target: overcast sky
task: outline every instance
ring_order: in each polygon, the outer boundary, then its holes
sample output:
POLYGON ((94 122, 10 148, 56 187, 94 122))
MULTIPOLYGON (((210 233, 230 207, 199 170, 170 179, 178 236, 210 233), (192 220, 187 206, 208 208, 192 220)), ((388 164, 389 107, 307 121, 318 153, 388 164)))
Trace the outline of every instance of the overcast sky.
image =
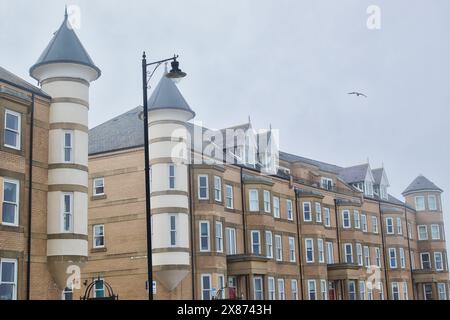
MULTIPOLYGON (((246 122, 250 115, 255 128, 279 127, 281 149, 285 151, 343 166, 365 163, 368 158, 373 169, 384 163, 391 186, 389 192, 402 200, 401 193, 418 174, 423 174, 444 189, 444 210, 448 209, 450 185, 448 129, 450 92, 450 0, 415 0, 329 0, 287 1, 237 0, 141 1, 82 0, 67 2, 81 8, 81 28, 76 32, 96 64, 102 69, 102 77, 91 86, 90 128, 142 104, 141 81, 141 53, 146 49, 149 60, 169 57, 175 53, 180 54, 180 67, 189 74, 178 86, 201 122, 209 128, 220 128, 246 122), (369 30, 366 25, 368 5, 378 5, 381 10, 381 30, 369 30), (357 90, 367 94, 368 98, 349 96, 348 92, 357 90)), ((59 0, 0 0, 0 60, 3 67, 34 83, 28 75, 29 68, 37 59, 63 20, 64 2, 59 0)), ((450 237, 450 219, 446 216, 447 233, 450 237)), ((157 74, 151 83, 156 84, 161 74, 157 74)))

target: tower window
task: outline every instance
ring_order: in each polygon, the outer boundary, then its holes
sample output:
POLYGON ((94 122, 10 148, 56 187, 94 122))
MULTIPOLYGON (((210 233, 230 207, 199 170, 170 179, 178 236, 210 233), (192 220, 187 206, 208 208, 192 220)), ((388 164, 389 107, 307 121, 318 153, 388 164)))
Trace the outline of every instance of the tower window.
POLYGON ((417 211, 424 211, 425 209, 425 203, 424 196, 416 196, 415 199, 415 206, 417 211))
POLYGON ((169 170, 169 189, 175 189, 175 165, 173 164, 169 164, 168 168, 169 170))
POLYGON ((172 246, 176 246, 177 244, 177 219, 176 215, 172 215, 168 216, 170 217, 170 245, 172 246))
POLYGON ((72 163, 73 161, 73 131, 64 131, 63 156, 64 162, 68 163, 72 163))
POLYGON ((428 198, 428 206, 430 211, 436 211, 437 209, 437 205, 436 196, 434 195, 429 195, 428 198))
POLYGON ((73 193, 63 193, 62 198, 62 206, 63 210, 62 214, 63 218, 63 231, 65 232, 69 232, 73 231, 73 193))

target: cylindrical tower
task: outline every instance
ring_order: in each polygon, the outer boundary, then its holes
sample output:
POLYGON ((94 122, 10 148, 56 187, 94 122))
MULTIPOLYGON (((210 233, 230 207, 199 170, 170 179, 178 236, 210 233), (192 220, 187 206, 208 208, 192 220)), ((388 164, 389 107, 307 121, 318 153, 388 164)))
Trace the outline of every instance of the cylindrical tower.
POLYGON ((71 26, 66 12, 64 20, 61 26, 34 66, 30 70, 30 75, 39 81, 43 90, 52 97, 50 108, 50 118, 48 171, 47 250, 48 264, 57 286, 61 289, 66 288, 66 281, 72 272, 77 271, 70 266, 80 267, 87 259, 88 253, 88 129, 89 87, 91 82, 99 78, 100 70, 95 65, 82 45, 71 26))
POLYGON ((151 193, 153 268, 156 278, 170 291, 176 288, 189 272, 190 268, 189 239, 190 239, 188 185, 188 137, 186 122, 195 116, 172 80, 163 76, 148 102, 149 118, 149 159, 151 167, 151 193))

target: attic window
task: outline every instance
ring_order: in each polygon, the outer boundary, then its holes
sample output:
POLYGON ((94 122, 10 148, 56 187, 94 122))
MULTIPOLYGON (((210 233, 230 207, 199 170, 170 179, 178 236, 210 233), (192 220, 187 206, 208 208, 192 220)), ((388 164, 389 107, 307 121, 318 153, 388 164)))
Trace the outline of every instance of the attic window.
POLYGON ((332 190, 333 186, 333 180, 329 178, 323 177, 321 179, 321 188, 328 190, 332 190))

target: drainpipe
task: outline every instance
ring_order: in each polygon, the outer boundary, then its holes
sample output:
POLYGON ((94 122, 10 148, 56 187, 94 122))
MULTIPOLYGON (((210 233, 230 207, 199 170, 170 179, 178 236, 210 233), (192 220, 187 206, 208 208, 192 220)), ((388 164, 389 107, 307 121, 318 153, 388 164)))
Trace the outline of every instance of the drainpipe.
POLYGON ((189 208, 190 222, 191 244, 191 257, 192 277, 191 275, 192 281, 192 289, 192 300, 195 300, 195 285, 196 279, 195 275, 196 273, 195 264, 194 251, 195 245, 194 226, 193 207, 194 203, 193 199, 194 195, 194 193, 192 189, 192 164, 188 164, 188 186, 190 202, 189 208))
POLYGON ((378 201, 380 216, 381 235, 382 239, 382 247, 384 259, 384 264, 385 284, 386 284, 384 292, 385 292, 388 301, 389 299, 390 301, 390 294, 388 278, 387 266, 389 265, 387 260, 388 258, 386 255, 385 241, 384 234, 385 229, 384 224, 384 219, 382 215, 381 207, 381 203, 382 202, 378 201))
POLYGON ((298 249, 299 268, 300 278, 300 283, 301 287, 300 294, 301 300, 304 300, 304 296, 303 289, 304 288, 303 277, 302 259, 303 255, 301 253, 301 249, 300 228, 300 215, 299 210, 298 197, 296 189, 294 187, 295 199, 295 206, 297 221, 297 229, 298 249))
POLYGON ((411 263, 411 252, 410 237, 408 225, 407 209, 405 204, 404 207, 404 211, 407 235, 408 249, 410 265, 410 269, 411 281, 413 297, 413 300, 416 300, 415 292, 414 287, 413 275, 413 271, 411 263))
POLYGON ((335 198, 334 201, 335 212, 336 228, 337 245, 338 251, 338 263, 341 263, 342 259, 341 258, 341 254, 340 235, 339 228, 340 224, 338 218, 338 206, 337 201, 335 198))
MULTIPOLYGON (((246 255, 248 251, 247 244, 246 224, 245 205, 246 201, 245 200, 245 196, 243 178, 243 168, 241 165, 240 170, 240 177, 241 197, 242 214, 243 232, 243 239, 244 251, 244 255, 246 255)), ((250 299, 250 275, 246 275, 246 291, 247 299, 250 299)))
POLYGON ((29 177, 28 208, 28 224, 27 255, 27 284, 26 299, 30 301, 31 289, 31 277, 30 273, 31 269, 31 232, 32 222, 31 224, 32 216, 32 177, 33 155, 33 139, 34 123, 34 119, 35 97, 33 92, 31 95, 32 102, 31 103, 30 135, 29 140, 30 138, 29 153, 29 177))

